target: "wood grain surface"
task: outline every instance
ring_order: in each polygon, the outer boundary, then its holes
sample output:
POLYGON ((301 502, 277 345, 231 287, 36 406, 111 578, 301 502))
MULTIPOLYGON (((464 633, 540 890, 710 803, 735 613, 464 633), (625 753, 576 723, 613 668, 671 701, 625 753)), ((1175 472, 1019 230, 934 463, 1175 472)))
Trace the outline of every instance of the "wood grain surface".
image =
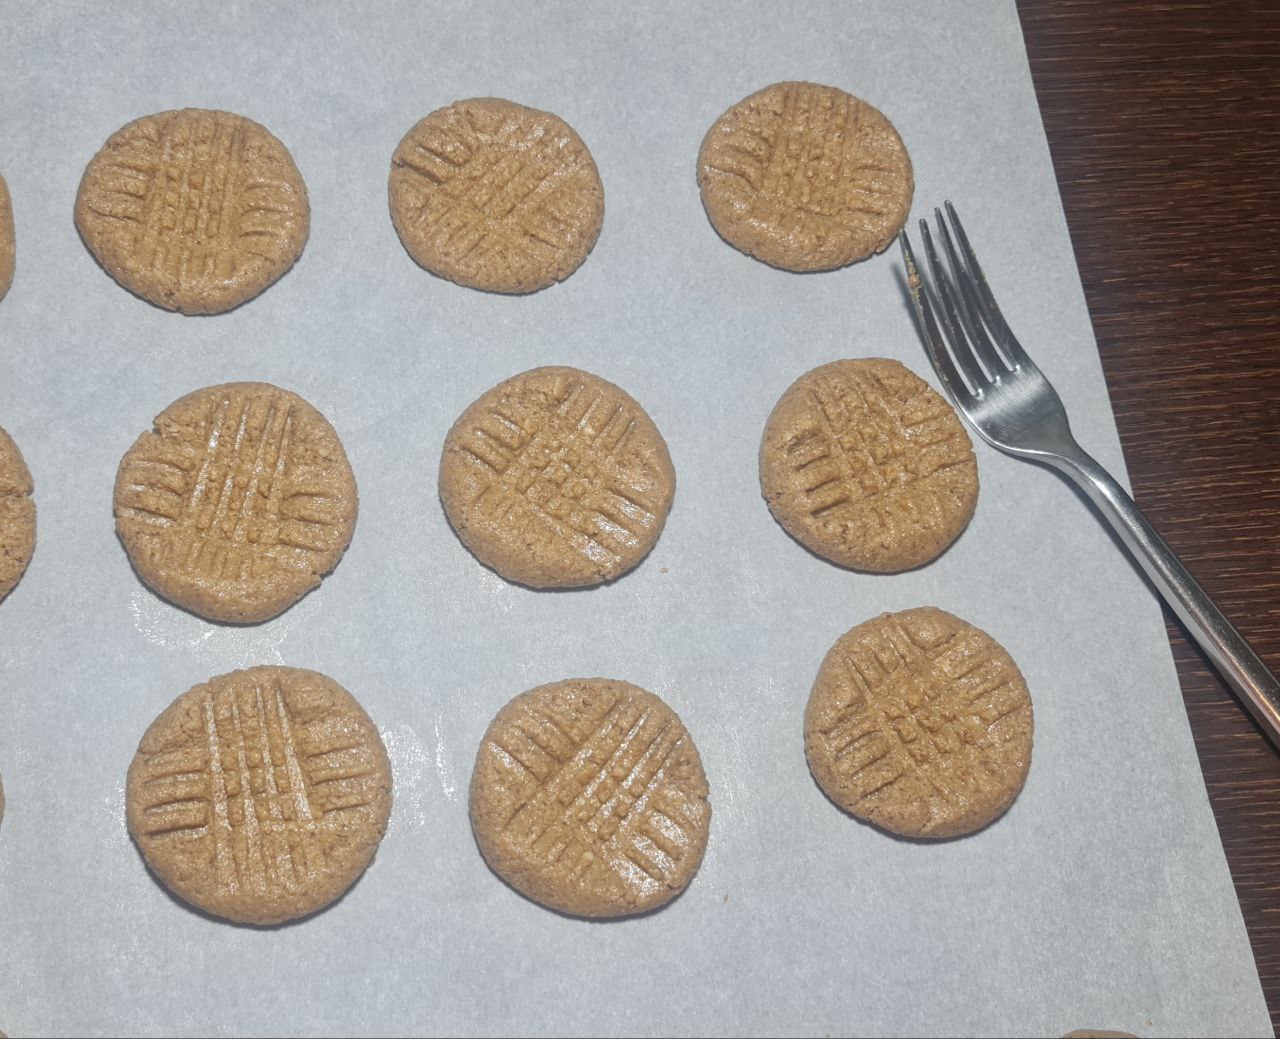
MULTIPOLYGON (((1274 669, 1280 669, 1280 241, 1280 2, 1274 1, 1018 0, 1036 88, 1137 500, 1184 561, 1274 669)), ((1280 1024, 1280 757, 1171 618, 1168 629, 1200 758, 1274 1024, 1280 1024)))

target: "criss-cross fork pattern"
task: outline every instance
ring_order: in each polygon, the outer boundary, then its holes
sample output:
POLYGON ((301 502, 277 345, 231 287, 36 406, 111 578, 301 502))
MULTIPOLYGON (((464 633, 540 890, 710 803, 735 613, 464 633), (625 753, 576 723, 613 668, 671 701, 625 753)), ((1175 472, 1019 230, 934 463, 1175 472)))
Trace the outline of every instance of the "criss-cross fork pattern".
POLYGON ((668 711, 621 694, 601 698, 600 708, 592 714, 571 718, 529 708, 489 737, 488 748, 500 764, 501 781, 519 791, 519 803, 501 828, 504 840, 574 882, 608 873, 641 890, 672 881, 691 846, 690 830, 695 824, 672 766, 689 737, 676 717, 668 711))
POLYGON ((837 648, 846 705, 821 733, 837 772, 853 786, 855 797, 860 801, 903 781, 916 787, 918 796, 948 804, 955 798, 957 775, 992 768, 989 753, 993 730, 1003 718, 1028 707, 1015 671, 982 635, 971 628, 949 633, 937 642, 925 643, 916 639, 894 617, 877 620, 870 642, 845 642, 837 648))
POLYGON ((902 518, 884 498, 891 492, 904 493, 925 483, 918 493, 933 494, 929 478, 942 470, 969 463, 969 446, 949 418, 943 402, 920 395, 908 405, 873 376, 846 373, 823 381, 809 395, 813 422, 784 444, 787 460, 801 484, 810 517, 820 521, 837 520, 851 508, 870 512, 882 529, 894 533, 902 518))
POLYGON ((103 229, 126 237, 129 252, 138 268, 171 273, 184 285, 235 275, 241 259, 274 259, 294 213, 290 187, 258 167, 264 144, 246 120, 226 113, 177 112, 160 122, 148 123, 129 132, 122 147, 94 161, 93 186, 85 203, 91 220, 103 229))
POLYGON ((332 490, 321 480, 314 486, 293 480, 294 448, 298 435, 296 410, 286 402, 249 395, 225 395, 212 404, 208 420, 198 435, 152 435, 125 460, 118 512, 147 535, 153 557, 199 573, 237 581, 275 548, 312 563, 330 549, 336 523, 332 507, 332 490))
POLYGON ((328 849, 324 832, 346 812, 370 807, 370 786, 378 781, 374 749, 367 740, 326 738, 334 719, 311 711, 299 716, 279 683, 240 682, 206 686, 192 709, 191 725, 173 731, 168 739, 142 756, 142 841, 182 841, 193 861, 212 863, 219 886, 225 893, 295 891, 327 867, 328 849))
POLYGON ((440 253, 455 263, 474 262, 496 253, 513 266, 532 264, 550 265, 575 247, 581 230, 576 225, 574 204, 565 200, 575 189, 580 162, 573 146, 552 130, 535 122, 534 113, 503 119, 497 129, 479 125, 474 115, 465 109, 443 116, 426 131, 415 133, 397 155, 394 164, 403 175, 419 180, 421 204, 414 218, 422 229, 431 229, 440 253))
POLYGON ((577 383, 554 410, 518 418, 492 409, 485 420, 469 430, 462 442, 462 450, 492 476, 470 505, 481 513, 517 527, 533 525, 551 532, 559 541, 597 565, 616 565, 656 523, 658 506, 649 500, 648 488, 638 485, 619 462, 636 430, 637 420, 629 407, 577 383))
POLYGON ((731 132, 714 140, 708 155, 708 167, 743 187, 750 217, 759 206, 836 221, 860 231, 868 218, 882 218, 896 192, 879 184, 882 177, 896 172, 861 158, 855 148, 867 110, 862 102, 839 91, 804 83, 780 85, 780 104, 773 110, 772 98, 751 103, 729 124, 731 132))

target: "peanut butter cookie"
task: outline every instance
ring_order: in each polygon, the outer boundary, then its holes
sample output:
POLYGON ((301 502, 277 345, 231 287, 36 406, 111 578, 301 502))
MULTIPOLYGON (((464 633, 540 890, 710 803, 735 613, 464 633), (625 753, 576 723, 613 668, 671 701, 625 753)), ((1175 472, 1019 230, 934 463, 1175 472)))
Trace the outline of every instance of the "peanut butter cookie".
POLYGON ((0 175, 0 301, 4 298, 12 283, 15 267, 16 242, 13 215, 10 195, 4 178, 0 175))
POLYGON ((574 679, 537 687, 513 699, 494 717, 480 746, 470 786, 470 813, 475 838, 488 865, 519 892, 546 906, 578 916, 609 917, 640 913, 668 903, 690 882, 704 855, 711 814, 707 784, 697 749, 677 715, 660 698, 629 683, 604 679, 574 679))
POLYGON ((509 580, 536 588, 589 586, 612 580, 636 565, 656 544, 674 495, 675 475, 664 439, 640 405, 619 387, 587 372, 567 367, 545 367, 519 374, 485 393, 456 420, 445 441, 438 486, 446 514, 458 535, 479 560, 509 580))
POLYGON ((1032 705, 1025 681, 1008 653, 986 633, 938 608, 924 607, 880 616, 856 626, 835 643, 821 665, 805 713, 805 749, 812 775, 830 799, 849 813, 900 835, 935 838, 959 836, 983 827, 1006 811, 1022 788, 1031 761, 1033 726, 1032 705))
POLYGON ((316 587, 338 562, 353 535, 358 506, 355 480, 336 432, 320 412, 295 394, 265 383, 234 383, 197 390, 173 403, 156 417, 153 430, 142 434, 122 459, 115 484, 114 503, 117 531, 140 578, 158 594, 209 620, 256 623, 276 616, 316 587))
POLYGON ((759 457, 761 490, 775 518, 791 535, 815 553, 840 565, 873 572, 896 572, 919 566, 937 557, 960 535, 973 515, 978 493, 978 471, 970 439, 951 406, 930 386, 898 362, 884 359, 843 360, 820 366, 800 377, 781 397, 766 424, 759 457))
POLYGON ((895 128, 877 109, 837 88, 801 82, 782 82, 762 89, 727 110, 709 129, 698 155, 698 178, 704 207, 717 232, 734 247, 776 267, 794 271, 826 270, 840 267, 883 250, 901 230, 909 211, 914 187, 912 167, 905 147, 895 128))
POLYGON ((424 117, 404 137, 393 156, 389 184, 390 210, 397 232, 412 258, 431 272, 465 286, 502 293, 530 293, 565 279, 581 265, 598 239, 604 216, 604 192, 594 160, 578 134, 557 116, 497 98, 480 98, 455 102, 424 117))
POLYGON ((36 507, 32 498, 33 482, 30 473, 16 444, 4 430, 0 427, 0 602, 15 587, 25 571, 34 552, 36 536, 36 507))
POLYGON ((266 128, 247 118, 224 111, 184 109, 141 117, 114 133, 86 167, 76 202, 75 219, 82 238, 104 269, 123 287, 160 307, 188 314, 215 314, 230 310, 259 294, 288 270, 300 256, 308 236, 310 212, 306 186, 288 150, 266 128))
POLYGON ((148 866, 173 894, 212 914, 241 923, 272 924, 311 914, 338 899, 371 863, 390 816, 392 780, 389 761, 377 728, 354 698, 332 679, 313 671, 264 665, 213 678, 181 695, 149 727, 128 770, 126 797, 128 827, 148 866))
POLYGON ((1079 1029, 1066 1034, 1063 1039, 1139 1039, 1134 1033, 1121 1031, 1098 1029, 1079 1029))

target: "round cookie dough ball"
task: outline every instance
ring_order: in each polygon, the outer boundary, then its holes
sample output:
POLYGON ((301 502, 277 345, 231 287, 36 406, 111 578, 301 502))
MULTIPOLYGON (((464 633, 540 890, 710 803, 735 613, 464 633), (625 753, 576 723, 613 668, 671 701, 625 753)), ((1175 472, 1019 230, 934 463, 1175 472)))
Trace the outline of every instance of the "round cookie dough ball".
POLYGON ((439 492, 447 517, 462 541, 480 561, 506 579, 535 588, 585 587, 610 581, 636 566, 656 544, 674 496, 675 474, 664 439, 640 405, 619 387, 585 371, 566 367, 544 367, 522 373, 494 387, 464 411, 447 434, 440 465, 439 492))
POLYGON ((761 490, 773 515, 785 530, 813 552, 840 565, 872 572, 899 572, 930 562, 951 545, 971 520, 978 494, 977 466, 970 439, 951 406, 924 381, 893 359, 840 360, 814 369, 797 379, 778 401, 767 421, 759 454, 761 490))
POLYGON ((578 134, 559 117, 498 98, 479 98, 455 102, 426 116, 408 131, 393 155, 389 183, 390 212, 398 234, 413 259, 428 270, 461 285, 501 293, 531 293, 565 279, 583 263, 599 236, 604 216, 604 192, 594 160, 578 134))
POLYGON ((873 106, 837 88, 802 82, 781 82, 762 89, 729 108, 708 130, 698 156, 698 180, 704 206, 715 229, 734 247, 776 267, 796 272, 835 269, 882 251, 901 230, 910 209, 914 185, 912 167, 905 146, 892 124, 873 106))
POLYGON ((36 537, 36 507, 32 498, 33 480, 20 451, 9 435, 0 427, 0 601, 4 600, 17 584, 24 573, 34 552, 36 537))
POLYGON ((377 729, 358 702, 334 680, 311 670, 262 665, 214 678, 179 696, 148 728, 127 773, 126 802, 128 828, 149 867, 171 892, 204 911, 236 922, 265 925, 309 915, 337 900, 373 860, 390 815, 392 782, 389 760, 377 729))
POLYGON ((263 125, 230 112, 184 108, 142 117, 117 130, 87 165, 76 200, 75 220, 82 238, 99 263, 122 286, 159 307, 188 314, 215 314, 230 310, 256 296, 285 273, 300 256, 308 236, 310 212, 306 186, 288 150, 263 125))
POLYGON ((626 682, 598 678, 568 680, 537 687, 512 699, 491 722, 479 748, 470 786, 470 814, 475 837, 487 864, 517 891, 550 908, 582 917, 614 917, 640 913, 666 904, 688 885, 703 858, 711 816, 707 783, 697 749, 679 717, 659 697, 626 682))
POLYGON ((1008 653, 985 632, 940 609, 924 607, 880 616, 854 627, 835 643, 822 662, 806 708, 804 724, 805 751, 813 778, 836 805, 859 818, 905 837, 952 838, 980 829, 1004 813, 1022 789, 1031 761, 1033 727, 1032 706, 1025 680, 1008 653))
POLYGON ((316 587, 337 564, 353 535, 359 505, 355 480, 338 435, 323 415, 298 395, 266 383, 232 383, 198 390, 177 400, 157 416, 152 430, 141 435, 121 460, 115 484, 114 509, 118 533, 140 578, 156 593, 208 620, 242 623, 259 622, 278 615, 316 587))

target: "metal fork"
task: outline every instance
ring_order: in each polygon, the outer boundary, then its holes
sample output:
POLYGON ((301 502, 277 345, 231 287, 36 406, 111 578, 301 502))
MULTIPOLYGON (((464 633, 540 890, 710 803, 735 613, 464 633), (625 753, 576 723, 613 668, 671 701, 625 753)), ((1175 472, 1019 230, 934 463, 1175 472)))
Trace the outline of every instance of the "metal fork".
POLYGON ((922 278, 905 231, 900 236, 910 292, 925 346, 937 375, 972 427, 990 444, 1007 453, 1045 463, 1067 476, 1088 496, 1189 631, 1244 702, 1275 745, 1280 748, 1280 683, 1165 543, 1117 481, 1074 440, 1063 404, 1053 386, 1022 348, 1000 312, 952 204, 945 203, 948 221, 935 209, 935 218, 948 262, 942 265, 926 220, 919 224, 932 278, 931 288, 922 278))

